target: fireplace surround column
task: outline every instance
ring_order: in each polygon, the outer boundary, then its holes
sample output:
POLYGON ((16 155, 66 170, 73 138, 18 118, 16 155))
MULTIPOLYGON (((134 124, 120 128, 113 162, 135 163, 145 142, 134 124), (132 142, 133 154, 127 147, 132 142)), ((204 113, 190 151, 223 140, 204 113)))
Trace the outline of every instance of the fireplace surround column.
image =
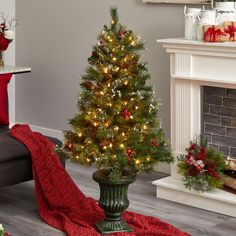
MULTIPOLYGON (((236 88, 236 43, 206 43, 181 39, 164 39, 159 41, 170 55, 171 104, 171 139, 172 147, 175 157, 185 153, 186 148, 194 137, 201 134, 201 86, 211 86, 227 88, 236 88)), ((189 190, 185 188, 181 179, 182 177, 177 174, 176 161, 171 168, 171 176, 163 179, 158 180, 153 182, 157 189, 156 191, 157 197, 217 212, 236 217, 236 195, 219 189, 200 194, 194 190, 189 190)))

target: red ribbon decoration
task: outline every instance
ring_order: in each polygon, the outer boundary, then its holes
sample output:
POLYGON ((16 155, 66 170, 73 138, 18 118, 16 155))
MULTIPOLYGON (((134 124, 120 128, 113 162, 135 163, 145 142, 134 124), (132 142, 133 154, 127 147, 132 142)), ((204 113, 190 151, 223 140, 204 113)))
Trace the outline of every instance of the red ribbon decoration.
POLYGON ((230 36, 230 40, 235 41, 234 35, 235 37, 236 27, 234 25, 234 21, 233 23, 232 21, 230 26, 229 24, 227 28, 225 28, 225 32, 229 34, 230 36))
POLYGON ((212 26, 207 29, 207 30, 203 35, 203 41, 208 42, 217 42, 217 37, 223 35, 221 36, 226 36, 225 32, 222 32, 221 29, 218 28, 213 25, 212 26))

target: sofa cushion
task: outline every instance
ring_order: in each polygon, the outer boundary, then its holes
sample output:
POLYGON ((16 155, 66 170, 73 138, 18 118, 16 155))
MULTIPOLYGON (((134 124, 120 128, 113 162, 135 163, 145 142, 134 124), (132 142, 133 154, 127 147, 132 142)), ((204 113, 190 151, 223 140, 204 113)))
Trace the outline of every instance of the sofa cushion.
MULTIPOLYGON (((9 130, 5 130, 7 131, 5 132, 0 133, 0 163, 6 162, 22 158, 30 158, 30 154, 28 150, 22 143, 10 136, 9 130)), ((48 138, 56 144, 60 146, 62 144, 59 140, 50 137, 48 138)))
POLYGON ((8 126, 0 125, 0 133, 5 132, 9 130, 8 126))
POLYGON ((0 182, 0 187, 2 187, 20 183, 23 182, 28 181, 33 179, 32 168, 32 164, 30 156, 27 157, 29 158, 19 158, 12 161, 10 161, 4 162, 0 164, 0 171, 1 175, 0 182))

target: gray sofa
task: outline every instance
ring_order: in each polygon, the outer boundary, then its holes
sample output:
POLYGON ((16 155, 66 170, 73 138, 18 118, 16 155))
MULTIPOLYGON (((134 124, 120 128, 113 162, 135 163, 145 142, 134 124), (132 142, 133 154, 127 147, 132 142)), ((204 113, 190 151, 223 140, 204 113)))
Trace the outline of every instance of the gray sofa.
MULTIPOLYGON (((33 179, 32 172, 32 168, 31 157, 29 152, 27 148, 21 143, 15 139, 10 136, 9 129, 7 126, 0 126, 0 187, 2 187, 19 183, 33 179)), ((51 137, 47 137, 56 144, 60 146, 62 143, 58 140, 51 137)), ((62 157, 59 158, 64 167, 65 165, 65 159, 62 157)))

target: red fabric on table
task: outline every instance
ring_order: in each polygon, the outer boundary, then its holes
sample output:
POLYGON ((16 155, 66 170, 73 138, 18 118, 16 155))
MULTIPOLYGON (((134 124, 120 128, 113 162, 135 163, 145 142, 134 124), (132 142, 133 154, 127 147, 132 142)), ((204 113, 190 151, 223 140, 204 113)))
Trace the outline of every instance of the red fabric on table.
POLYGON ((12 74, 10 73, 6 74, 1 74, 0 77, 0 125, 9 125, 8 107, 8 93, 7 91, 8 87, 8 83, 9 83, 12 76, 12 74))
MULTIPOLYGON (((57 155, 53 150, 54 148, 54 144, 42 135, 39 133, 31 131, 28 125, 14 125, 10 132, 12 136, 24 144, 30 151, 32 159, 32 166, 35 184, 36 195, 37 199, 39 212, 42 219, 49 224, 63 231, 70 236, 97 236, 101 234, 96 231, 94 227, 94 223, 103 220, 104 215, 96 200, 85 196, 79 189, 62 166, 57 155)), ((131 233, 116 233, 112 235, 133 236, 137 235, 142 236, 187 236, 188 234, 179 230, 173 226, 162 221, 156 218, 126 211, 123 216, 133 229, 135 231, 131 233)))

